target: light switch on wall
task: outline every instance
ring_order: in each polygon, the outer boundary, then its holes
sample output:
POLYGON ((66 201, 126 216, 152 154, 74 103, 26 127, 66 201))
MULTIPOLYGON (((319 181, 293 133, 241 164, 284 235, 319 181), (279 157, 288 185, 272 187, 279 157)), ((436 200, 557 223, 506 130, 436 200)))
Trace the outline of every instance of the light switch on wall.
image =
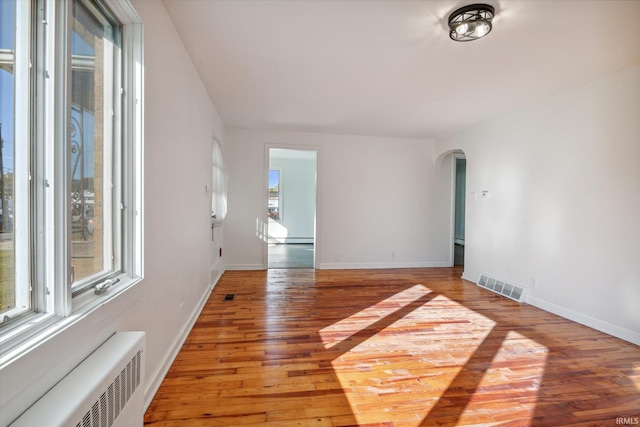
POLYGON ((489 191, 485 191, 487 190, 483 191, 482 192, 481 194, 483 199, 488 199, 490 195, 489 191))

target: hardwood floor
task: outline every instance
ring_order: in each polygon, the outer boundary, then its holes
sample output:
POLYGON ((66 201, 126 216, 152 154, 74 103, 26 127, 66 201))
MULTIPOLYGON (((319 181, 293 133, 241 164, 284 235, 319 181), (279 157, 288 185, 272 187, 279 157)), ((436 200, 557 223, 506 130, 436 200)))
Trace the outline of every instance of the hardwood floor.
POLYGON ((527 305, 508 300, 460 279, 461 268, 428 269, 319 271, 309 270, 227 271, 220 280, 145 415, 146 426, 359 426, 396 427, 474 425, 530 426, 583 426, 620 425, 619 416, 631 422, 640 418, 640 348, 527 305), (222 301, 226 293, 236 293, 235 301, 222 301))

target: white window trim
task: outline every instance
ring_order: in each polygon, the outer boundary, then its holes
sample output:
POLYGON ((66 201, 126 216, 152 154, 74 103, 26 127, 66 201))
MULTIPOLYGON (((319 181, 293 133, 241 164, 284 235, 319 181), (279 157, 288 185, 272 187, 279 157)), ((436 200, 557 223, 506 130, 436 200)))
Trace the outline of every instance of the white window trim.
MULTIPOLYGON (((71 255, 66 236, 57 236, 39 247, 41 251, 55 254, 55 260, 37 253, 33 256, 20 257, 27 262, 35 262, 39 259, 48 259, 47 265, 42 267, 48 277, 53 277, 54 284, 42 283, 46 286, 55 286, 56 298, 45 305, 54 308, 43 313, 34 313, 2 329, 0 336, 0 370, 39 344, 81 320, 90 312, 119 297, 127 298, 123 294, 142 279, 143 270, 143 127, 143 23, 127 0, 103 0, 122 24, 123 73, 122 78, 121 126, 124 131, 120 133, 125 140, 122 167, 124 187, 115 190, 121 193, 123 222, 123 229, 118 235, 122 242, 121 272, 115 278, 119 281, 107 293, 97 296, 91 289, 72 299, 70 282, 71 272, 67 262, 71 255)), ((53 146, 52 137, 67 139, 63 134, 67 131, 66 119, 67 93, 70 79, 65 62, 58 59, 68 53, 58 46, 68 46, 67 17, 70 12, 70 1, 57 1, 45 0, 42 20, 54 28, 55 40, 46 38, 38 30, 39 46, 46 43, 46 49, 57 54, 47 56, 48 63, 41 64, 42 69, 35 72, 48 73, 49 79, 35 79, 41 82, 32 89, 43 102, 39 103, 47 111, 40 111, 40 117, 46 117, 45 124, 36 125, 40 143, 39 151, 53 146), (55 104, 46 102, 47 98, 55 100, 55 104)), ((55 189, 57 198, 67 194, 66 168, 53 168, 56 163, 65 161, 66 153, 57 152, 54 160, 51 155, 49 162, 41 167, 50 172, 56 170, 57 176, 48 175, 41 177, 41 185, 34 186, 37 190, 36 198, 44 198, 46 192, 55 189)), ((37 228, 53 230, 57 233, 66 232, 66 204, 58 204, 54 210, 48 203, 47 211, 42 211, 35 219, 37 228)), ((28 242, 30 237, 29 227, 16 230, 16 242, 28 242)), ((29 14, 30 2, 17 1, 16 14, 29 14)), ((16 79, 16 88, 29 93, 29 78, 16 79)), ((32 266, 16 265, 21 271, 19 278, 28 282, 28 277, 24 277, 32 266)), ((30 27, 18 33, 17 42, 28 40, 30 27)), ((29 101, 16 103, 16 107, 29 113, 31 106, 29 101)), ((16 69, 29 67, 29 58, 16 62, 16 69)), ((30 213, 29 199, 16 202, 30 213)), ((28 129, 28 126, 16 127, 16 136, 21 128, 28 129)), ((17 250, 29 251, 17 245, 17 250)), ((25 164, 29 171, 29 160, 25 164)), ((127 304, 133 304, 134 298, 127 304)))

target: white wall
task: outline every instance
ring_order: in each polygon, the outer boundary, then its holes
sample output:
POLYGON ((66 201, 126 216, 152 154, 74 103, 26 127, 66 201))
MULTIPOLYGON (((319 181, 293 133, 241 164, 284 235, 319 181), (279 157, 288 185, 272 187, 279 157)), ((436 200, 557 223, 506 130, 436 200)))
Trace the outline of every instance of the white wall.
POLYGON ((134 5, 145 25, 145 108, 144 205, 144 279, 125 294, 102 306, 2 370, 0 402, 0 425, 5 425, 12 420, 113 333, 122 330, 142 330, 147 332, 146 347, 147 386, 145 399, 149 402, 169 362, 210 290, 213 276, 220 274, 222 267, 216 255, 223 236, 219 228, 215 244, 210 240, 210 196, 204 191, 211 179, 211 138, 213 134, 224 141, 222 122, 203 87, 161 2, 134 1, 134 5))
POLYGON ((269 220, 269 234, 270 238, 282 243, 313 243, 315 223, 316 191, 316 158, 301 158, 279 157, 278 150, 270 150, 270 168, 281 170, 281 197, 282 205, 280 209, 281 218, 277 220, 269 220))
POLYGON ((157 374, 183 333, 195 310, 207 295, 211 285, 223 271, 218 256, 218 247, 222 246, 223 228, 216 229, 215 241, 211 240, 211 216, 212 140, 213 135, 225 146, 224 127, 162 3, 136 0, 134 4, 145 25, 145 286, 149 289, 144 299, 126 327, 147 330, 147 370, 153 380, 158 380, 157 374))
POLYGON ((317 263, 318 268, 341 268, 439 266, 450 265, 451 229, 441 225, 450 223, 452 204, 452 166, 438 167, 433 164, 433 143, 428 140, 419 140, 357 136, 227 129, 227 163, 229 175, 229 211, 225 228, 225 256, 227 269, 266 268, 264 244, 264 223, 266 219, 265 144, 275 144, 287 147, 311 147, 318 150, 317 263), (443 179, 449 182, 444 190, 441 184, 443 179))
POLYGON ((640 67, 636 66, 606 78, 555 96, 541 103, 437 141, 436 153, 441 154, 454 149, 463 149, 467 159, 467 194, 465 276, 474 281, 484 272, 529 288, 529 303, 636 343, 640 344, 640 231, 638 220, 640 208, 640 67), (470 192, 490 191, 489 199, 470 200, 470 192))

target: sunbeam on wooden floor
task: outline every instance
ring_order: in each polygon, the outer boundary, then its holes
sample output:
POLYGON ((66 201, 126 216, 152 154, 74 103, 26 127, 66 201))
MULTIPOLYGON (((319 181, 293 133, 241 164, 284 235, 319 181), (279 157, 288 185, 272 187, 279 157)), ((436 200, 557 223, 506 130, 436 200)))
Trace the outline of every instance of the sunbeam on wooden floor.
POLYGON ((616 425, 620 418, 633 419, 640 416, 640 348, 532 307, 505 299, 460 279, 460 268, 436 269, 366 270, 331 271, 289 270, 226 272, 221 278, 145 415, 146 426, 375 426, 398 427, 474 425, 554 426, 569 425, 616 425), (227 293, 236 293, 234 301, 223 300, 227 293))

